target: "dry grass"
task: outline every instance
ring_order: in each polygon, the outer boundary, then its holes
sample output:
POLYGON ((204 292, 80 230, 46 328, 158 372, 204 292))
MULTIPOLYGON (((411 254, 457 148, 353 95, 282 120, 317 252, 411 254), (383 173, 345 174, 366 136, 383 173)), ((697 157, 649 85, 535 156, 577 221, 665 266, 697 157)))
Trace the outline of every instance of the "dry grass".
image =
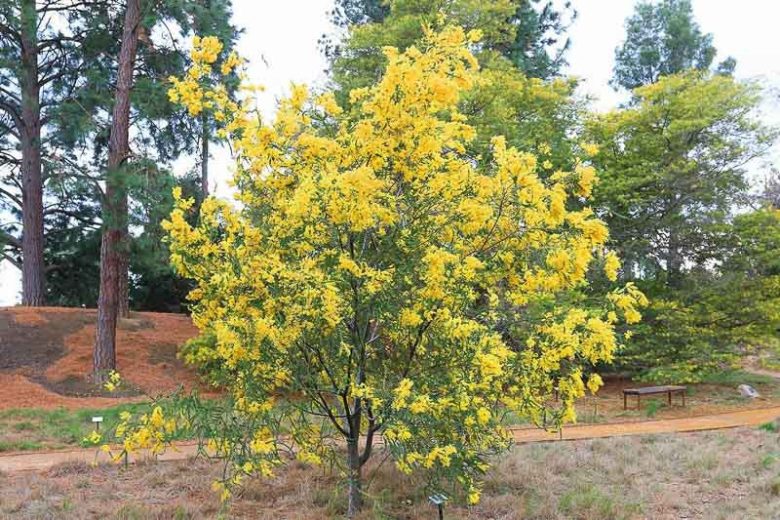
MULTIPOLYGON (((719 519, 780 518, 780 441, 776 432, 742 429, 717 432, 622 438, 518 446, 498 463, 487 476, 482 504, 470 509, 454 503, 447 506, 446 519, 631 519, 636 518, 673 519, 688 518, 719 519)), ((172 463, 144 463, 125 470, 115 466, 90 467, 82 464, 62 465, 43 474, 0 475, 0 518, 52 518, 63 519, 102 518, 135 519, 205 518, 314 519, 340 517, 344 510, 339 477, 294 462, 271 481, 252 481, 224 512, 209 485, 219 473, 220 465, 201 460, 172 463)), ((418 484, 396 472, 391 465, 383 465, 369 491, 370 499, 362 518, 435 518, 435 513, 418 484)))

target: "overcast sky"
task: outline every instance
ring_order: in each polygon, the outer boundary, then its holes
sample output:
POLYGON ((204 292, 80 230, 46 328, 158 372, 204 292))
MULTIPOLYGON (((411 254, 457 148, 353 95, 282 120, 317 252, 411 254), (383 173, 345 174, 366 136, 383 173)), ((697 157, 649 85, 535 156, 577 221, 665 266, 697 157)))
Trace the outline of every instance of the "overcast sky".
MULTIPOLYGON (((316 43, 321 35, 332 31, 327 15, 333 0, 234 0, 235 24, 246 29, 238 49, 250 63, 250 77, 267 88, 261 105, 267 114, 271 114, 277 98, 283 95, 291 82, 321 85, 324 81, 325 63, 316 43)), ((719 61, 730 55, 737 59, 736 76, 762 81, 777 96, 780 85, 780 50, 775 33, 780 15, 780 3, 775 0, 693 0, 695 17, 704 31, 713 33, 719 61)), ((624 19, 632 13, 635 0, 574 0, 573 5, 580 12, 569 32, 572 42, 568 57, 568 73, 583 79, 582 93, 595 97, 594 108, 607 111, 625 99, 609 87, 614 51, 624 37, 624 19)), ((20 289, 19 272, 8 263, 1 263, 0 268, 0 306, 18 303, 20 289)), ((225 194, 230 168, 228 155, 223 151, 215 154, 210 166, 218 194, 225 194)), ((780 125, 780 108, 776 101, 766 100, 762 108, 764 120, 780 125)), ((780 147, 776 146, 771 158, 780 165, 780 147)))

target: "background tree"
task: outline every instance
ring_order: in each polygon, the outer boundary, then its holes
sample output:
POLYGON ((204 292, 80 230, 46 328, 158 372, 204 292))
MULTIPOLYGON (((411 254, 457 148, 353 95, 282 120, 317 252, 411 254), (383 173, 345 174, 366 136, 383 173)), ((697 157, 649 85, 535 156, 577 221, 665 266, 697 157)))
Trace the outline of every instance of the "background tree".
MULTIPOLYGON (((635 345, 636 351, 646 353, 639 369, 661 368, 673 364, 699 371, 713 367, 717 345, 732 347, 712 339, 719 336, 717 324, 725 325, 723 319, 706 326, 712 313, 703 309, 702 292, 716 296, 725 265, 720 265, 734 252, 723 237, 739 235, 740 231, 731 227, 735 210, 749 203, 745 164, 766 152, 774 138, 774 132, 764 127, 753 115, 759 99, 757 86, 738 82, 731 77, 699 71, 691 71, 661 78, 657 83, 635 89, 632 105, 595 118, 589 126, 589 137, 601 146, 594 162, 601 178, 595 190, 594 204, 610 227, 610 244, 625 260, 624 279, 636 281, 653 302, 635 345)), ((741 307, 733 305, 731 320, 740 322, 741 307)))
MULTIPOLYGON (((102 184, 106 166, 109 131, 123 14, 121 7, 114 1, 77 2, 64 1, 41 3, 27 2, 37 9, 41 140, 32 139, 41 155, 42 225, 45 231, 43 272, 47 281, 55 283, 44 290, 50 302, 78 302, 91 307, 97 304, 97 286, 92 284, 98 267, 87 260, 95 257, 93 230, 101 223, 101 215, 93 209, 103 199, 102 184), (81 269, 69 271, 69 280, 62 276, 67 268, 76 266, 81 269)), ((216 34, 232 45, 238 33, 230 23, 230 2, 223 0, 193 0, 158 4, 155 13, 144 15, 149 26, 163 28, 157 35, 142 34, 142 43, 136 62, 136 84, 132 95, 133 157, 148 158, 165 165, 181 154, 199 151, 208 156, 202 125, 194 123, 168 101, 166 84, 168 76, 181 74, 188 62, 186 54, 178 49, 179 42, 174 36, 194 30, 216 34)), ((4 257, 22 269, 24 261, 22 251, 22 155, 34 149, 22 147, 12 108, 21 106, 18 77, 22 72, 19 29, 21 25, 20 2, 8 0, 1 10, 3 31, 18 37, 0 39, 0 74, 6 87, 0 94, 7 110, 0 109, 0 141, 4 144, 0 167, 5 171, 0 190, 0 242, 4 257)), ((128 312, 128 292, 137 292, 121 269, 120 315, 128 312)), ((143 180, 128 174, 131 195, 142 197, 143 180)), ((133 260, 136 267, 151 266, 153 262, 133 260)), ((136 273, 133 284, 150 278, 136 273)), ((146 248, 137 248, 129 253, 138 257, 146 248)), ((207 173, 207 162, 200 161, 202 173, 207 173)))
POLYGON ((115 340, 121 290, 120 283, 120 271, 125 265, 122 260, 120 250, 126 248, 127 222, 127 189, 124 170, 130 155, 129 140, 130 116, 130 93, 133 83, 134 67, 139 37, 143 29, 142 22, 141 0, 127 0, 118 63, 117 80, 109 141, 104 208, 104 226, 101 238, 101 259, 96 340, 93 355, 93 372, 96 381, 102 381, 116 366, 115 340))
MULTIPOLYGON (((693 69, 708 71, 717 53, 712 41, 712 35, 703 33, 694 18, 690 0, 663 0, 657 3, 643 1, 636 6, 634 14, 626 21, 626 38, 623 44, 616 49, 613 85, 632 90, 643 85, 655 84, 661 77, 693 69)), ((721 73, 731 73, 736 65, 734 58, 727 58, 717 67, 721 73)))
MULTIPOLYGON (((189 354, 194 363, 216 363, 227 377, 230 428, 207 428, 216 449, 235 465, 222 485, 235 485, 251 473, 267 474, 278 463, 285 444, 293 443, 298 459, 314 462, 337 459, 339 439, 347 444, 343 467, 349 486, 347 515, 355 517, 363 498, 363 466, 371 457, 376 434, 384 437, 388 451, 402 471, 427 473, 433 487, 448 480, 464 485, 471 503, 479 499, 478 476, 486 469, 485 455, 508 447, 501 420, 510 411, 540 424, 546 416, 552 424, 573 418, 573 399, 600 385, 600 378, 583 376, 583 366, 611 359, 619 315, 634 323, 642 296, 631 287, 611 294, 599 306, 581 307, 576 297, 591 264, 604 254, 605 226, 587 209, 566 209, 569 196, 588 197, 594 178, 580 171, 539 178, 535 157, 507 147, 504 138, 493 139, 493 161, 476 164, 466 153, 466 143, 476 134, 457 109, 460 96, 479 78, 462 29, 447 28, 406 51, 386 50, 388 70, 375 86, 351 92, 352 109, 344 112, 331 93, 313 97, 300 85, 280 105, 275 121, 266 127, 229 100, 223 88, 201 90, 202 65, 197 65, 171 92, 198 115, 203 99, 212 100, 224 120, 239 158, 236 179, 241 209, 212 198, 203 203, 199 225, 193 228, 185 218, 192 202, 180 198, 168 225, 175 268, 195 281, 193 321, 216 341, 189 354), (547 406, 554 386, 560 390, 559 406, 547 406), (292 402, 280 396, 302 396, 292 402)), ((193 54, 207 63, 215 61, 221 45, 214 39, 202 39, 193 54)), ((615 258, 608 254, 607 270, 614 279, 615 258)))
POLYGON ((529 77, 546 79, 559 75, 562 67, 566 65, 565 54, 572 42, 564 35, 577 15, 569 0, 562 3, 545 0, 528 0, 520 2, 509 21, 515 28, 515 39, 508 47, 499 47, 500 52, 529 77))
MULTIPOLYGON (((101 253, 101 289, 98 304, 98 330, 95 348, 95 373, 113 368, 111 363, 98 366, 100 352, 112 352, 115 326, 113 304, 119 305, 116 311, 120 317, 127 312, 130 292, 129 273, 131 250, 128 229, 128 193, 145 180, 137 173, 148 170, 149 161, 171 159, 201 139, 201 171, 207 171, 209 122, 201 119, 199 128, 173 109, 166 96, 166 81, 170 74, 181 70, 187 62, 187 56, 176 49, 177 41, 163 40, 163 45, 157 45, 148 35, 154 33, 155 27, 172 25, 185 35, 195 28, 204 30, 211 29, 223 36, 231 45, 236 37, 236 31, 229 23, 229 3, 219 0, 206 0, 186 3, 174 2, 147 8, 141 13, 136 36, 141 43, 136 59, 131 59, 129 77, 136 82, 120 101, 118 86, 108 149, 108 176, 115 176, 114 180, 107 179, 104 199, 104 241, 112 242, 111 248, 102 247, 110 253, 101 253), (129 143, 124 144, 124 158, 114 165, 113 135, 117 128, 117 106, 127 104, 127 115, 121 114, 119 131, 124 132, 132 125, 137 136, 133 155, 128 157, 129 143), (112 295, 114 286, 113 273, 115 261, 119 261, 116 303, 112 295), (120 228, 118 238, 114 237, 117 224, 120 228)), ((106 69, 111 70, 116 65, 117 85, 122 83, 123 67, 127 66, 125 50, 122 46, 116 60, 105 54, 106 69)), ((159 248, 135 248, 136 254, 146 252, 159 260, 159 248)), ((149 268, 153 265, 149 260, 135 264, 149 268)), ((155 231, 147 227, 144 232, 147 238, 155 231)), ((102 98, 96 97, 96 107, 101 107, 102 98)), ((123 44, 128 35, 126 25, 122 40, 123 44)), ((100 125, 94 125, 95 131, 99 131, 100 125)))
POLYGON ((0 241, 4 249, 3 256, 22 270, 22 304, 27 305, 43 305, 45 301, 44 226, 44 185, 58 164, 46 160, 53 153, 49 133, 58 104, 74 94, 85 65, 79 54, 90 31, 81 23, 88 5, 78 2, 36 2, 32 0, 3 0, 0 4, 0 120, 0 143, 4 144, 0 159, 0 167, 5 171, 0 188, 0 203, 12 218, 21 217, 19 222, 0 223, 0 241))
POLYGON ((761 197, 761 201, 763 204, 776 209, 780 209, 780 171, 774 170, 767 176, 761 197))

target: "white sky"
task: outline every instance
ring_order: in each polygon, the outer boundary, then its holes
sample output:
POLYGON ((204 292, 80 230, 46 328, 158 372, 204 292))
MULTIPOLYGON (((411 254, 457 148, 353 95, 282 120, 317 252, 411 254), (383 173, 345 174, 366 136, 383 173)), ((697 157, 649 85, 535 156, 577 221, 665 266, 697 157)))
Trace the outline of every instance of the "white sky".
MULTIPOLYGON (((332 0, 234 0, 235 23, 246 30, 239 47, 240 53, 251 62, 249 72, 252 80, 264 84, 267 90, 260 104, 266 114, 272 114, 276 98, 283 96, 291 82, 323 85, 325 62, 316 44, 321 34, 332 32, 327 13, 332 7, 332 0)), ((736 76, 761 81, 774 92, 774 100, 767 100, 762 107, 765 120, 780 125, 780 105, 777 100, 780 87, 780 47, 775 40, 774 32, 780 15, 780 3, 775 0, 693 0, 694 14, 704 32, 713 33, 719 61, 730 55, 737 59, 736 76)), ((573 4, 580 13, 569 32, 573 43, 567 57, 570 64, 568 73, 585 80, 581 92, 596 97, 594 108, 607 111, 625 98, 607 85, 612 73, 614 50, 624 38, 624 21, 632 12, 636 0, 574 0, 573 4)), ((0 306, 19 302, 20 281, 18 270, 6 262, 0 264, 0 306)), ((230 175, 229 158, 225 150, 215 154, 210 167, 218 194, 226 194, 226 181, 230 175)), ((772 155, 775 164, 780 164, 780 146, 776 146, 772 155)))

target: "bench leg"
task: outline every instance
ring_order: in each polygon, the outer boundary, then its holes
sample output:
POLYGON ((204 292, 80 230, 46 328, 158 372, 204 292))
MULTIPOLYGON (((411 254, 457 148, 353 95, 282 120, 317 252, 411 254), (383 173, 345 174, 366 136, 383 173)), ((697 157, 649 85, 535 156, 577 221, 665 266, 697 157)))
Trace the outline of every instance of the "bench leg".
POLYGON ((685 407, 685 391, 681 391, 682 401, 682 406, 685 407))
POLYGON ((624 393, 624 410, 627 410, 627 394, 624 393))
POLYGON ((672 391, 668 392, 668 406, 671 407, 672 405, 672 391))
POLYGON ((641 410, 641 395, 639 394, 637 394, 637 410, 641 410))

